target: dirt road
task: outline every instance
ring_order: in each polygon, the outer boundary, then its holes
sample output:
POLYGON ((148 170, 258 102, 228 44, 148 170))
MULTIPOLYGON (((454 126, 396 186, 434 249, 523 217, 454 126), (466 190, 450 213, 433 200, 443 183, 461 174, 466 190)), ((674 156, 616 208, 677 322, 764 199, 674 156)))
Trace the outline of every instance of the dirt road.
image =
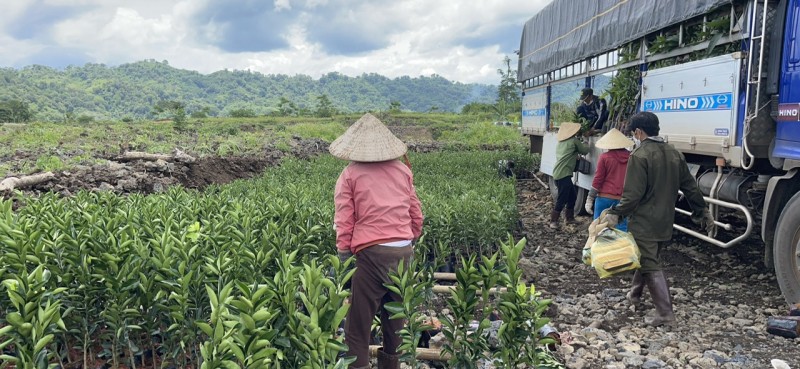
POLYGON ((537 182, 527 181, 518 183, 518 205, 533 262, 529 274, 533 276, 537 289, 543 290, 544 297, 554 299, 554 324, 568 341, 558 349, 569 368, 771 368, 770 359, 783 359, 793 368, 800 368, 800 339, 789 339, 768 334, 766 328, 768 316, 786 315, 788 308, 781 296, 774 274, 763 266, 763 245, 755 234, 748 242, 726 250, 676 232, 664 254, 665 272, 669 280, 679 324, 675 327, 652 329, 643 324, 643 315, 653 310, 648 294, 644 295, 645 311, 632 311, 625 298, 631 274, 600 280, 594 270, 581 262, 581 250, 585 242, 589 217, 580 217, 581 225, 554 231, 546 227, 552 203, 549 193, 537 182))

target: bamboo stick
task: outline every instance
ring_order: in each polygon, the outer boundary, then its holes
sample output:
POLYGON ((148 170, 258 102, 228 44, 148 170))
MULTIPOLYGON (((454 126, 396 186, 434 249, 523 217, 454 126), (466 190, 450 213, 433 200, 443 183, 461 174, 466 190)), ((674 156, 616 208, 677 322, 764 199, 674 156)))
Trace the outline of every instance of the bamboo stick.
POLYGON ((132 151, 128 151, 116 157, 115 160, 120 161, 133 161, 137 160, 154 161, 160 160, 169 161, 173 161, 174 157, 172 155, 158 154, 154 154, 143 152, 132 151))
POLYGON ((456 275, 455 273, 435 272, 434 273, 434 279, 439 280, 445 280, 454 281, 458 279, 456 279, 456 275))
MULTIPOLYGON (((450 359, 450 355, 442 352, 440 349, 420 348, 416 348, 416 358, 421 360, 438 361, 446 361, 450 359)), ((369 352, 371 357, 377 357, 378 351, 382 346, 374 345, 370 345, 369 352)))
MULTIPOLYGON (((442 294, 449 293, 457 287, 455 286, 434 285, 432 288, 433 293, 438 293, 442 294)), ((507 288, 503 287, 501 288, 490 288, 489 293, 495 295, 501 293, 506 292, 507 288)), ((478 290, 478 293, 481 293, 481 290, 478 290)))
POLYGON ((533 174, 533 177, 545 188, 543 189, 549 190, 549 186, 542 181, 536 174, 533 174))

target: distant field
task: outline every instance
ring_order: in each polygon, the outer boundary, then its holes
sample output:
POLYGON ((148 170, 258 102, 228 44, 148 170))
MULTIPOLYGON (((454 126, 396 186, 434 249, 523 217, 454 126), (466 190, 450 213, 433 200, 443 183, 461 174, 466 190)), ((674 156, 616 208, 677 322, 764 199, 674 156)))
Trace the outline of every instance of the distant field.
MULTIPOLYGON (((49 170, 61 170, 77 164, 90 165, 125 151, 143 151, 151 153, 169 153, 178 148, 197 156, 228 156, 257 155, 269 147, 285 151, 290 149, 292 141, 296 139, 319 139, 330 142, 344 132, 348 126, 358 119, 360 115, 342 115, 331 118, 279 117, 190 119, 185 131, 177 131, 170 121, 99 122, 66 124, 60 123, 0 124, 0 177, 49 170)), ((484 145, 518 145, 526 142, 515 127, 494 126, 488 117, 482 118, 470 115, 443 114, 401 113, 397 114, 386 114, 379 116, 400 138, 409 143, 427 143, 435 141, 445 145, 453 144, 477 147, 484 145)))

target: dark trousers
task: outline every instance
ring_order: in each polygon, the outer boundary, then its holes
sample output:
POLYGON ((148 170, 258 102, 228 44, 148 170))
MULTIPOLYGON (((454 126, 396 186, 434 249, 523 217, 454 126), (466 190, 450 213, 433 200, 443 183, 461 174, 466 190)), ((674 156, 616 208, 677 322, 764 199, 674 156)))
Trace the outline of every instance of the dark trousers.
POLYGON ((664 242, 654 241, 642 240, 634 238, 641 254, 640 259, 641 269, 639 270, 643 273, 661 271, 662 267, 660 263, 660 254, 664 242))
POLYGON ((577 197, 577 191, 574 185, 570 176, 559 179, 554 181, 558 190, 558 194, 555 206, 555 211, 559 213, 563 210, 565 206, 569 209, 574 209, 577 197))
POLYGON ((347 316, 345 327, 345 344, 349 347, 348 356, 356 356, 357 360, 349 366, 353 368, 369 367, 369 348, 372 322, 375 315, 380 309, 381 327, 383 338, 383 352, 390 355, 396 354, 401 340, 397 332, 405 326, 403 319, 389 319, 390 313, 382 308, 385 303, 397 301, 401 301, 401 297, 389 291, 384 285, 392 283, 389 277, 390 271, 396 271, 398 265, 401 261, 408 262, 413 254, 413 246, 399 247, 391 247, 376 245, 362 250, 356 254, 356 271, 352 278, 351 293, 351 306, 347 316))

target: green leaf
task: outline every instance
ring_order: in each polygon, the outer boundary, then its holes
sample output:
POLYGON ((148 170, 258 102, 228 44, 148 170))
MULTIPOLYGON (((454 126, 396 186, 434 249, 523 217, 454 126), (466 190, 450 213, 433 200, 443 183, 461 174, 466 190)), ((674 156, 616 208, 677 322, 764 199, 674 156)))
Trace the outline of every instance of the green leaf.
POLYGON ((224 360, 222 363, 223 367, 224 367, 227 369, 241 369, 240 366, 233 362, 229 360, 224 360))
POLYGON ((384 309, 391 313, 396 314, 402 314, 404 311, 404 306, 399 302, 390 302, 383 305, 384 309))
POLYGON ((254 331, 256 328, 254 319, 250 315, 243 313, 241 313, 239 317, 245 328, 250 331, 254 331))
POLYGON ((207 323, 203 322, 195 322, 195 325, 205 334, 209 337, 213 337, 213 330, 211 326, 207 323))
POLYGON ((54 335, 52 334, 48 334, 40 339, 35 345, 34 348, 34 352, 38 352, 40 351, 54 339, 54 335))

